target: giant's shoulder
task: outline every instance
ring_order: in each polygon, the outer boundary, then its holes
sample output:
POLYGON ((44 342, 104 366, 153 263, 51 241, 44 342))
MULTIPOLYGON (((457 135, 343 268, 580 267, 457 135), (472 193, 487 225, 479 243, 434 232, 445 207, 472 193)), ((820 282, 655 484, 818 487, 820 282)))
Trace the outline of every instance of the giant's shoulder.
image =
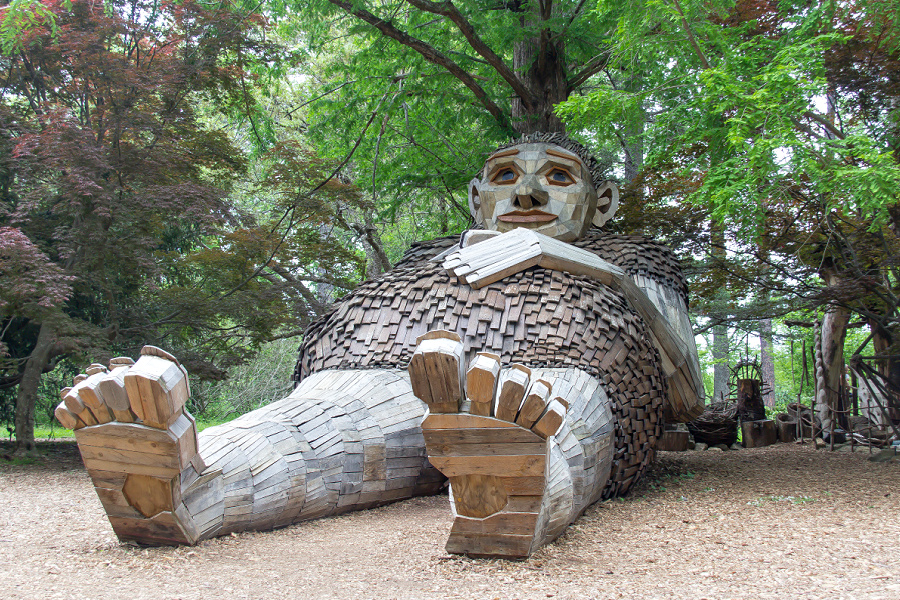
POLYGON ((434 257, 460 242, 460 233, 425 241, 416 242, 406 251, 401 259, 395 266, 395 268, 402 268, 415 267, 429 261, 434 257))
POLYGON ((605 260, 622 268, 630 275, 644 275, 674 287, 686 297, 688 292, 688 287, 682 271, 681 264, 674 252, 663 243, 643 236, 610 234, 596 229, 590 229, 583 239, 575 241, 573 245, 592 251, 605 260))

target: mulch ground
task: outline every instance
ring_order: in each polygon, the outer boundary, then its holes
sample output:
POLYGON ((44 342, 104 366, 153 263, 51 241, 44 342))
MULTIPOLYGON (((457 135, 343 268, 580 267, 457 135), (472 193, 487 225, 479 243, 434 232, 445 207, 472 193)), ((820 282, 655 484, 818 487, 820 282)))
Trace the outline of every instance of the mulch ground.
POLYGON ((900 599, 900 458, 887 463, 868 462, 866 453, 832 453, 794 444, 753 450, 662 453, 649 477, 630 497, 593 505, 561 538, 521 563, 450 556, 442 548, 451 525, 447 496, 414 499, 377 509, 295 525, 275 532, 253 532, 209 540, 195 547, 139 548, 117 542, 72 443, 56 442, 44 446, 48 458, 24 466, 0 459, 0 598, 101 598, 166 599, 461 598, 472 599, 557 598, 776 599, 900 599))

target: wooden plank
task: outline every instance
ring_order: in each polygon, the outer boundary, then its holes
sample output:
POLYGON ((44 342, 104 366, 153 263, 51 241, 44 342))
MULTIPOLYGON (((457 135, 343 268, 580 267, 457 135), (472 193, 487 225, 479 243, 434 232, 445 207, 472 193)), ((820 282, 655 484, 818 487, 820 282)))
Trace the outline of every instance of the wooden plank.
POLYGON ((104 447, 96 447, 79 443, 79 449, 84 460, 91 463, 88 467, 123 472, 132 472, 127 469, 131 466, 144 466, 150 468, 159 468, 161 473, 169 473, 180 474, 181 466, 177 456, 152 454, 104 447), (120 465, 115 468, 100 466, 101 463, 120 465))
POLYGON ((72 430, 80 429, 86 425, 73 413, 68 410, 63 400, 56 408, 54 414, 56 418, 64 428, 72 430))
POLYGON ((86 467, 90 470, 99 470, 129 474, 133 473, 147 475, 164 478, 165 477, 175 477, 180 475, 180 469, 167 466, 138 464, 134 463, 125 463, 116 461, 106 460, 92 457, 90 458, 85 458, 86 467))
POLYGON ((543 476, 545 468, 546 454, 534 454, 532 455, 475 456, 455 457, 429 457, 429 462, 448 477, 469 474, 475 474, 518 477, 543 476))
POLYGON ((446 545, 447 553, 464 554, 474 557, 487 557, 526 558, 530 553, 533 535, 517 535, 458 533, 450 536, 446 545))
POLYGON ((423 433, 426 444, 444 445, 461 444, 481 444, 544 443, 543 439, 531 431, 518 427, 510 428, 447 429, 424 429, 423 433))
POLYGON ((546 442, 542 441, 531 443, 484 443, 428 444, 428 453, 429 459, 434 457, 471 456, 508 456, 528 454, 540 454, 546 450, 546 442))
POLYGON ((75 434, 79 445, 96 446, 94 447, 134 451, 146 454, 165 455, 175 455, 178 451, 177 440, 173 434, 168 431, 152 428, 137 424, 120 424, 116 423, 94 426, 80 430, 75 434))
POLYGON ((514 513, 505 511, 482 519, 475 519, 458 516, 454 519, 450 535, 467 533, 480 534, 523 535, 530 536, 534 535, 539 513, 534 512, 526 513, 514 513))
POLYGON ((471 362, 466 375, 466 397, 471 403, 470 413, 482 416, 491 416, 492 409, 501 367, 499 356, 495 354, 479 352, 471 362))
POLYGON ((530 495, 526 496, 518 495, 509 495, 505 510, 509 512, 539 512, 541 506, 543 495, 530 495))
POLYGON ((533 431, 545 439, 555 434, 559 429, 564 419, 565 409, 559 399, 555 399, 549 404, 545 413, 535 424, 532 428, 533 431))
POLYGON ((465 414, 432 414, 423 422, 422 426, 423 430, 428 429, 471 429, 494 428, 517 428, 518 426, 512 423, 494 418, 465 414))
POLYGON ((531 370, 519 364, 515 364, 503 374, 499 385, 500 390, 494 412, 498 419, 513 422, 524 399, 530 378, 531 370))
POLYGON ((523 402, 523 404, 516 419, 516 423, 526 428, 531 428, 545 410, 551 391, 551 386, 546 380, 537 380, 531 387, 523 402))
POLYGON ((110 522, 120 540, 134 540, 145 544, 170 545, 193 544, 197 540, 189 536, 177 521, 171 512, 157 514, 153 519, 136 519, 124 517, 109 517, 110 522))

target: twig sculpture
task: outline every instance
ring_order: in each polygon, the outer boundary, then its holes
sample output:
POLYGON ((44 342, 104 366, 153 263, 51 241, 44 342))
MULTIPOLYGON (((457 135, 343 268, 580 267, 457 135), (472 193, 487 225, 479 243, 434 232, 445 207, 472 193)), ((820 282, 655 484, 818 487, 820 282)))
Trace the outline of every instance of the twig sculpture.
POLYGON ((447 551, 481 556, 524 557, 558 535, 596 499, 626 492, 650 461, 665 418, 687 421, 703 411, 698 361, 686 308, 686 286, 671 251, 647 239, 587 232, 591 222, 600 227, 616 211, 618 190, 603 179, 588 151, 558 134, 535 134, 497 150, 470 186, 470 208, 485 230, 414 246, 396 269, 356 289, 306 332, 296 371, 297 387, 287 398, 200 434, 183 408, 189 393, 186 372, 171 355, 147 346, 137 362, 115 358, 108 368, 96 364, 65 393, 56 417, 75 432, 84 461, 118 537, 150 544, 188 543, 238 530, 270 528, 437 491, 449 477, 454 521, 447 551))

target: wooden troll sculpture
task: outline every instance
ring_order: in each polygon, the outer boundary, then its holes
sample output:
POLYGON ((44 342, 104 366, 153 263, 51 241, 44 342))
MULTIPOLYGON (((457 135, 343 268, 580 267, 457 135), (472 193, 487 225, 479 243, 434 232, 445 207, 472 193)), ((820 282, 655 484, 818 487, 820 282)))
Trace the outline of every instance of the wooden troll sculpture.
POLYGON ((64 392, 56 417, 74 432, 85 464, 118 538, 148 544, 187 544, 236 531, 265 529, 439 491, 449 477, 453 523, 446 550, 476 556, 522 558, 556 537, 594 501, 626 492, 650 461, 665 420, 689 420, 701 412, 699 367, 686 307, 686 285, 671 251, 647 239, 587 231, 591 223, 601 227, 617 209, 618 191, 602 179, 595 161, 585 149, 559 134, 532 134, 494 152, 470 187, 470 208, 484 230, 415 245, 392 271, 359 287, 309 328, 300 351, 294 391, 286 398, 199 434, 184 406, 189 396, 187 372, 172 355, 148 345, 137 362, 119 357, 106 366, 94 365, 64 392))

